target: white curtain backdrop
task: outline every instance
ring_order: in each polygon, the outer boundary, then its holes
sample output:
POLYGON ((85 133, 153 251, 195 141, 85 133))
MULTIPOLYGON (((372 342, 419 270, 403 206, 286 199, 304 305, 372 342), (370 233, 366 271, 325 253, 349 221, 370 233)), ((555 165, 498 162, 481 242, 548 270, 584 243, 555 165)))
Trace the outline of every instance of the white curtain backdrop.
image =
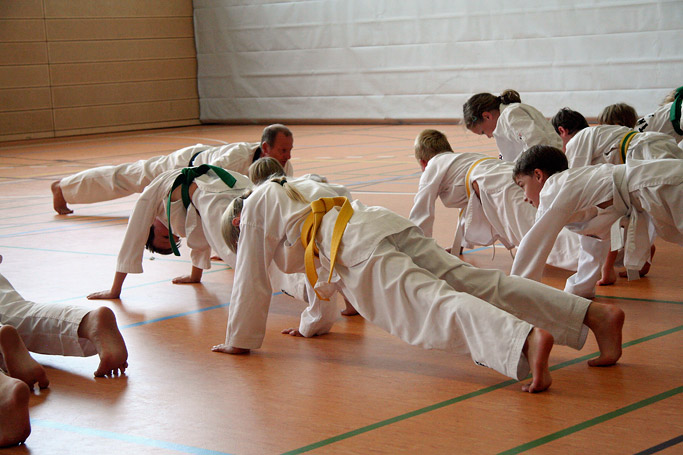
POLYGON ((193 0, 201 118, 203 122, 276 120, 449 120, 462 118, 462 105, 472 94, 483 92, 498 94, 508 87, 519 91, 523 102, 535 106, 550 118, 560 107, 569 106, 589 117, 596 117, 604 106, 622 101, 634 106, 641 116, 653 111, 667 93, 683 84, 683 0, 527 0, 523 1, 475 0, 193 0))

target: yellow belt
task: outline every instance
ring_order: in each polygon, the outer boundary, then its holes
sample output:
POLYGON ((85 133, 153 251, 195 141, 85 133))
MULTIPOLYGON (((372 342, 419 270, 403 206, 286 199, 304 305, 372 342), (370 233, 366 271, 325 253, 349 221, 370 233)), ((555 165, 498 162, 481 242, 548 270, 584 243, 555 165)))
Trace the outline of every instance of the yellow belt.
POLYGON ((470 181, 471 175, 476 167, 482 162, 486 160, 492 159, 496 159, 497 158, 490 157, 486 157, 478 160, 473 163, 470 167, 466 175, 466 192, 468 201, 471 195, 470 185, 470 181))
MULTIPOLYGON (((466 209, 460 209, 458 217, 458 222, 454 239, 451 249, 451 254, 461 254, 462 248, 461 243, 464 235, 462 223, 462 217, 466 209)), ((473 163, 468 170, 466 174, 465 184, 466 188, 466 192, 468 203, 471 196, 470 183, 471 176, 475 168, 483 161, 497 158, 491 157, 486 157, 478 160, 473 163)))
POLYGON ((633 131, 628 133, 627 133, 623 138, 620 143, 620 151, 622 162, 622 164, 625 164, 626 158, 626 154, 631 141, 637 134, 637 133, 633 131))
MULTIPOLYGON (((344 232, 347 225, 354 212, 349 201, 346 197, 328 197, 326 198, 321 198, 311 203, 312 212, 308 216, 303 224, 301 238, 302 244, 305 249, 305 266, 307 278, 309 282, 314 289, 318 279, 314 258, 319 256, 319 251, 315 243, 315 238, 324 216, 328 212, 334 207, 342 206, 334 227, 331 244, 330 273, 328 279, 328 284, 331 280, 339 246, 344 232)), ((323 300, 328 300, 321 297, 316 290, 316 295, 323 300)))

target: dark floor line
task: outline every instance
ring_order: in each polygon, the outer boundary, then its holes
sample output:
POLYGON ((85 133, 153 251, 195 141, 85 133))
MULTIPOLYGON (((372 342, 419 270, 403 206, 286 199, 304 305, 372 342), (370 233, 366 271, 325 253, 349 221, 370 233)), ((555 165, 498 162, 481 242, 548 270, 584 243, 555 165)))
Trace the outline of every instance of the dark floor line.
POLYGON ((561 438, 567 436, 626 414, 669 398, 683 392, 683 385, 670 390, 648 398, 597 417, 551 434, 500 453, 497 455, 515 455, 535 448, 561 438))
POLYGON ((683 434, 676 437, 652 447, 640 452, 639 452, 634 455, 651 455, 683 442, 683 434))

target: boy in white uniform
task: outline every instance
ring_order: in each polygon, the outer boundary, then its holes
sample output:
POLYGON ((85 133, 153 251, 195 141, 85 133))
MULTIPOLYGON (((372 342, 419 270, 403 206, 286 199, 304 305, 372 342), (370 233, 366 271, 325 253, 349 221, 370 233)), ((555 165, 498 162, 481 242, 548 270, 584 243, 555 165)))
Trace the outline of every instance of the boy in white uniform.
POLYGON ((30 356, 29 351, 43 354, 86 357, 99 354, 100 362, 94 374, 99 377, 123 374, 128 366, 126 345, 117 327, 115 314, 107 306, 93 309, 69 305, 39 304, 25 300, 12 286, 4 276, 0 273, 0 447, 15 445, 25 441, 30 434, 29 405, 30 392, 36 383, 42 388, 48 387, 49 382, 44 368, 30 356))
POLYGON ((564 227, 581 234, 581 251, 577 273, 568 279, 566 290, 589 297, 594 295, 602 264, 608 251, 624 248, 624 262, 630 280, 638 278, 638 272, 650 257, 650 239, 647 227, 651 222, 657 234, 665 240, 683 245, 683 160, 654 160, 650 161, 630 160, 624 165, 605 164, 569 169, 565 155, 557 148, 536 146, 525 152, 515 165, 514 176, 515 182, 524 189, 526 199, 538 208, 535 224, 525 237, 518 250, 510 273, 540 281, 545 260, 557 234, 564 227))
POLYGON ((142 262, 144 247, 161 254, 178 254, 176 244, 179 237, 186 237, 188 245, 191 249, 192 270, 190 275, 174 278, 173 283, 179 284, 200 282, 203 270, 211 267, 210 257, 212 249, 226 263, 234 267, 234 256, 224 243, 221 232, 219 214, 223 213, 231 201, 253 185, 248 178, 235 172, 228 173, 220 168, 210 168, 207 164, 193 168, 167 171, 161 174, 145 189, 136 203, 130 218, 118 257, 115 277, 110 290, 98 292, 88 295, 88 299, 119 299, 123 282, 128 273, 143 273, 142 262), (206 171, 208 167, 208 172, 186 180, 187 185, 173 186, 177 179, 195 172, 206 171), (235 180, 232 187, 215 173, 221 171, 227 174, 235 180), (187 190, 188 198, 183 200, 184 186, 187 190), (168 203, 169 193, 171 201, 170 208, 168 203), (169 232, 169 218, 172 232, 169 232))
MULTIPOLYGON (((498 240, 509 250, 520 244, 524 234, 532 227, 536 209, 523 201, 523 192, 512 180, 513 163, 498 160, 476 153, 454 153, 445 135, 441 132, 432 129, 422 131, 415 140, 415 155, 423 172, 409 217, 423 232, 427 237, 433 237, 436 198, 440 198, 446 207, 464 209, 460 216, 453 245, 448 251, 457 255, 463 245, 471 249, 474 245, 492 245, 498 240)), ((566 231, 560 235, 547 263, 562 268, 576 271, 579 239, 575 234, 566 231)))
POLYGON ((250 165, 260 157, 271 156, 279 161, 288 175, 293 175, 293 167, 289 161, 293 144, 293 135, 285 125, 275 124, 264 128, 261 143, 237 143, 220 146, 208 146, 199 144, 181 149, 171 154, 114 166, 103 166, 82 171, 52 183, 53 207, 60 214, 68 214, 74 212, 67 207, 67 203, 85 204, 115 199, 142 192, 147 185, 162 172, 205 164, 213 165, 245 175, 250 165))
POLYGON ((518 92, 511 90, 506 90, 499 96, 495 96, 489 93, 480 93, 473 96, 463 105, 463 116, 467 129, 477 134, 495 138, 501 160, 514 162, 523 151, 534 145, 542 144, 560 147, 561 140, 548 120, 542 113, 533 107, 522 103, 518 92))
POLYGON ((236 198, 223 216, 225 240, 236 251, 237 261, 225 344, 214 346, 214 351, 232 354, 243 354, 260 347, 264 338, 270 297, 267 269, 272 262, 285 273, 306 272, 314 297, 304 312, 298 329, 286 329, 285 333, 308 337, 328 333, 337 315, 336 304, 323 300, 340 287, 363 317, 413 345, 456 352, 469 352, 475 362, 517 379, 522 379, 531 371, 534 379, 522 389, 535 393, 547 389, 552 381, 548 367, 548 357, 554 341, 577 348, 583 345, 589 326, 597 336, 602 355, 590 365, 612 365, 621 355, 621 330, 625 313, 613 306, 595 303, 525 279, 507 276, 497 270, 477 269, 446 252, 408 220, 382 207, 367 207, 357 201, 350 203, 324 184, 314 181, 277 178, 255 188, 247 199, 236 198), (324 275, 318 282, 317 273, 324 275))
POLYGON ((570 168, 585 166, 604 163, 622 164, 629 159, 647 160, 656 159, 683 159, 683 150, 679 148, 672 138, 665 134, 655 132, 639 133, 628 127, 617 125, 600 125, 592 127, 585 127, 577 129, 570 126, 581 122, 576 119, 584 117, 579 113, 564 107, 553 119, 553 123, 565 145, 564 149, 570 168))
POLYGON ((679 145, 683 140, 683 118, 682 113, 683 87, 679 87, 678 89, 674 90, 654 112, 639 119, 636 124, 635 129, 641 132, 651 131, 664 133, 670 135, 679 145))

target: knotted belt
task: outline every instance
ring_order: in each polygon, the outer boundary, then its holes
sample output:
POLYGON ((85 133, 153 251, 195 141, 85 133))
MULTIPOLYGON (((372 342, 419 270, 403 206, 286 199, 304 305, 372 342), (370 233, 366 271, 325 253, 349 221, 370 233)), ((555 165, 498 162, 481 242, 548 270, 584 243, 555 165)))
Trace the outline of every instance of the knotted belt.
MULTIPOLYGON (((454 239, 451 249, 451 254, 459 254, 462 247, 462 240, 464 236, 464 226, 462 221, 462 217, 467 209, 460 209, 458 218, 458 222, 454 239)), ((471 176, 475 168, 481 163, 486 160, 493 159, 497 159, 492 157, 485 157, 474 162, 467 171, 465 180, 466 192, 468 203, 471 196, 471 176)))
MULTIPOLYGON (((307 278, 314 290, 318 280, 318 276, 315 265, 314 259, 319 256, 319 250, 314 242, 319 228, 322 223, 324 215, 335 207, 341 207, 340 211, 334 226, 331 244, 330 271, 328 279, 328 284, 331 280, 340 243, 347 224, 355 211, 346 197, 325 197, 312 202, 311 207, 312 210, 304 222, 302 227, 301 240, 302 244, 305 249, 305 268, 307 278)), ((329 300, 320 296, 316 290, 316 295, 323 300, 329 300)))
POLYGON ((168 195, 166 211, 168 224, 169 237, 171 240, 171 248, 175 256, 181 256, 173 239, 171 220, 171 200, 173 191, 180 186, 183 206, 187 209, 191 203, 191 199, 189 193, 189 188, 196 178, 206 173, 212 169, 220 179, 229 187, 234 187, 236 180, 231 174, 224 169, 216 166, 205 164, 195 167, 183 168, 174 181, 168 195))
POLYGON ((624 136, 621 141, 619 146, 622 164, 626 164, 626 155, 630 144, 632 140, 638 133, 634 131, 631 131, 624 136))
POLYGON ((683 87, 679 87, 676 91, 674 102, 672 104, 669 118, 676 133, 683 136, 683 131, 680 126, 681 118, 681 106, 683 102, 683 87))
POLYGON ((639 239, 648 238, 648 223, 640 217, 638 212, 632 205, 628 188, 627 169, 624 165, 614 167, 613 176, 614 187, 613 194, 613 204, 618 213, 624 213, 611 225, 611 250, 615 251, 624 248, 624 265, 627 270, 628 281, 640 278, 639 271, 649 258, 649 245, 643 245, 636 240, 639 239))

